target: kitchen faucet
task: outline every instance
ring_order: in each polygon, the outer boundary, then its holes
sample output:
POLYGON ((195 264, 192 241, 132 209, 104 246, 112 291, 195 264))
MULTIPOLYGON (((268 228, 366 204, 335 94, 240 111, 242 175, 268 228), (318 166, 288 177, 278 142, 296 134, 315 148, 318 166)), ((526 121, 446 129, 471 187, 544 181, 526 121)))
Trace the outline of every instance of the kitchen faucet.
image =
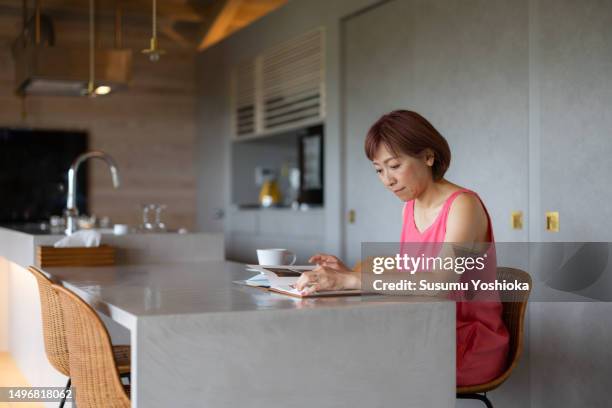
POLYGON ((82 154, 77 157, 72 164, 68 172, 68 186, 67 203, 65 211, 66 221, 66 235, 70 235, 78 229, 78 210, 76 206, 76 184, 77 172, 81 163, 91 158, 96 158, 104 160, 108 164, 111 174, 114 188, 118 188, 120 184, 119 178, 118 169, 114 160, 111 156, 104 152, 100 151, 91 151, 82 154))

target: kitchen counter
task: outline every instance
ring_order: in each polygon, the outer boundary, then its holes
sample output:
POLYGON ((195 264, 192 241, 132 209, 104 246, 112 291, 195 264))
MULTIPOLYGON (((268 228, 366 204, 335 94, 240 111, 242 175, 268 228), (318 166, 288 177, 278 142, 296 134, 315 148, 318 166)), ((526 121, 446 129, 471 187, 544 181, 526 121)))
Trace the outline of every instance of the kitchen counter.
POLYGON ((231 281, 246 279, 252 276, 253 272, 246 272, 243 264, 225 261, 209 261, 205 262, 177 263, 170 265, 158 264, 124 265, 108 267, 89 267, 45 268, 44 271, 76 292, 99 310, 130 330, 136 329, 138 318, 156 316, 235 312, 253 312, 267 310, 299 309, 310 306, 343 307, 360 305, 363 301, 372 302, 379 301, 373 297, 363 297, 347 296, 334 298, 301 300, 291 297, 268 292, 260 289, 236 285, 231 281))
MULTIPOLYGON (((212 259, 224 259, 224 240, 222 234, 200 233, 188 233, 184 234, 170 233, 135 233, 124 235, 102 234, 101 243, 116 246, 117 264, 135 264, 151 262, 160 263, 168 263, 211 260, 212 259)), ((53 234, 34 232, 26 232, 14 229, 0 227, 0 257, 4 257, 20 265, 25 266, 35 264, 35 253, 37 245, 52 245, 65 236, 62 234, 53 234)))
MULTIPOLYGON (((111 237, 116 246, 123 248, 122 259, 131 261, 108 267, 44 268, 46 272, 89 302, 101 315, 115 343, 132 343, 132 406, 152 408, 208 406, 213 407, 318 407, 395 407, 443 408, 455 406, 455 303, 415 297, 405 298, 375 296, 299 299, 231 283, 250 276, 243 265, 223 260, 222 236, 192 234, 191 240, 175 234, 111 237)), ((65 379, 51 368, 44 355, 39 302, 35 281, 24 268, 33 262, 35 245, 52 243, 58 237, 36 236, 0 228, 0 290, 8 290, 8 348, 23 373, 33 386, 63 386, 65 379)))
POLYGON ((130 330, 136 329, 139 318, 189 315, 198 314, 241 313, 268 311, 297 310, 311 308, 338 308, 371 306, 383 303, 439 303, 437 299, 425 297, 400 298, 369 295, 365 296, 347 296, 301 299, 242 285, 237 285, 232 281, 250 278, 254 273, 245 270, 244 264, 227 261, 207 261, 201 262, 162 264, 121 265, 109 267, 63 267, 43 268, 46 273, 83 297, 98 310, 130 330))
MULTIPOLYGON (((0 351, 8 351, 20 370, 32 386, 52 386, 63 387, 66 381, 65 377, 54 370, 47 360, 44 349, 39 295, 35 280, 26 270, 27 266, 36 264, 36 246, 41 245, 51 245, 64 236, 60 234, 40 234, 34 230, 27 232, 0 227, 0 351)), ((137 264, 145 262, 153 262, 159 265, 181 262, 197 262, 224 259, 224 239, 222 234, 194 233, 183 234, 167 233, 153 233, 151 234, 131 234, 120 236, 102 234, 102 243, 115 246, 118 264, 137 264)), ((114 342, 120 344, 130 343, 131 338, 130 331, 105 315, 100 314, 114 342)), ((57 406, 48 402, 47 407, 57 406)))
POLYGON ((132 349, 132 407, 274 407, 278 406, 311 407, 315 402, 318 407, 350 407, 397 406, 427 408, 455 407, 455 303, 417 297, 405 298, 376 296, 299 299, 231 283, 252 276, 241 264, 224 261, 207 261, 164 265, 154 264, 93 268, 46 268, 46 272, 85 299, 98 310, 130 329, 132 349), (317 394, 314 398, 304 387, 317 394))

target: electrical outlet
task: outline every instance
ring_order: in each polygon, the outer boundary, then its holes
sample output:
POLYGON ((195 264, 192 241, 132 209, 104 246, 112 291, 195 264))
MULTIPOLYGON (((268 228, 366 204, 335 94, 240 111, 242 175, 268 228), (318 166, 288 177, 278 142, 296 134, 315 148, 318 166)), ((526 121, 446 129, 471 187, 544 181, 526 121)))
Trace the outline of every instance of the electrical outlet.
POLYGON ((522 230, 523 228, 523 212, 521 211, 513 211, 511 214, 511 225, 512 229, 517 230, 522 230))
POLYGON ((546 215, 546 231, 553 232, 559 232, 559 212, 554 211, 552 212, 546 212, 545 217, 546 215))
POLYGON ((350 224, 354 224, 355 222, 356 215, 354 210, 350 209, 348 213, 348 221, 350 224))

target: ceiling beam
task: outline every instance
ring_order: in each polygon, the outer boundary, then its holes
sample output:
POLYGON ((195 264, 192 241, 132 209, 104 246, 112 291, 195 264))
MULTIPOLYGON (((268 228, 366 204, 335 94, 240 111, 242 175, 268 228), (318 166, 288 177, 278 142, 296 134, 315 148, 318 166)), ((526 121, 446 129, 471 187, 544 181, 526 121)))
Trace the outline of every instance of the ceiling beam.
MULTIPOLYGON (((157 16, 160 33, 184 47, 202 50, 218 42, 264 15, 284 4, 288 0, 158 0, 157 16)), ((121 4, 126 27, 150 24, 152 0, 96 0, 97 15, 101 22, 113 18, 116 4, 121 4)), ((88 2, 84 0, 41 0, 42 12, 48 14, 57 22, 86 20, 88 11, 88 2)), ((21 16, 22 0, 0 0, 0 14, 6 14, 17 17, 21 16)), ((32 13, 34 0, 28 0, 30 14, 32 13)))
POLYGON ((231 25, 243 1, 244 0, 222 0, 217 3, 221 6, 216 8, 217 13, 213 18, 209 28, 206 29, 204 37, 198 47, 199 52, 200 51, 212 45, 225 37, 228 29, 231 25))

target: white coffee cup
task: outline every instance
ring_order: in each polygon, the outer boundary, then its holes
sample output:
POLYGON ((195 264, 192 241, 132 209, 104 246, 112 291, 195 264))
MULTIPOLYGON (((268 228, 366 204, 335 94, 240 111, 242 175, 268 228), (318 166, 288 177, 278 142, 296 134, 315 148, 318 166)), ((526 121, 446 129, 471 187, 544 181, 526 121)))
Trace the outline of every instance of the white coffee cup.
POLYGON ((277 248, 275 249, 258 249, 257 252, 258 261, 260 265, 293 265, 296 260, 296 255, 292 252, 286 249, 281 249, 277 248), (292 259, 289 263, 286 259, 292 256, 292 259))

